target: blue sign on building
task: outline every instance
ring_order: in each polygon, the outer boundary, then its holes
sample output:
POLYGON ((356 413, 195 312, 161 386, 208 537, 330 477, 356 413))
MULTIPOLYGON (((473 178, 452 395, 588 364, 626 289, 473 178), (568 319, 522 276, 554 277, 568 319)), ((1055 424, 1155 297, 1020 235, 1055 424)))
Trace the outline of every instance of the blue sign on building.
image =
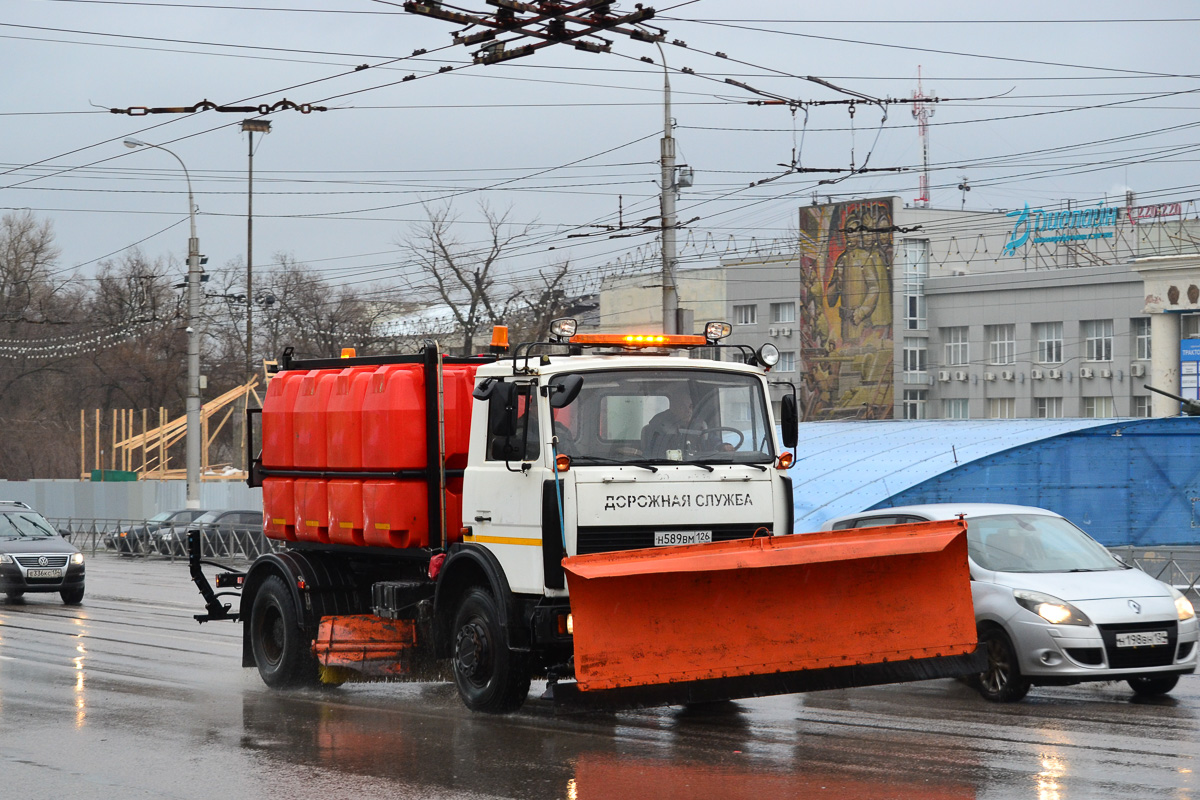
POLYGON ((1200 400, 1200 339, 1183 339, 1180 345, 1180 395, 1189 399, 1200 400))

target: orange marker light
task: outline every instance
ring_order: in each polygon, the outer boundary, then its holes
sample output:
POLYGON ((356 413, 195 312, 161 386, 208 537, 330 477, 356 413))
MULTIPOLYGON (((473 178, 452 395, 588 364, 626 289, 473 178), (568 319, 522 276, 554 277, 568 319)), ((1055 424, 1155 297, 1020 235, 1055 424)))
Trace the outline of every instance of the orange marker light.
POLYGON ((341 349, 341 353, 340 357, 343 359, 353 358, 356 357, 356 349, 351 347, 345 347, 341 349))
POLYGON ((571 462, 570 456, 563 454, 558 454, 555 460, 557 472, 565 472, 569 470, 571 462))
POLYGON ((493 328, 491 343, 490 347, 507 350, 509 345, 508 342, 508 330, 507 326, 496 325, 493 328))
POLYGON ((775 467, 779 470, 786 470, 793 464, 794 458, 793 454, 790 452, 783 452, 778 458, 775 467))
POLYGON ((694 335, 634 334, 578 334, 571 337, 569 341, 574 344, 610 345, 630 347, 704 346, 708 343, 704 336, 694 335))

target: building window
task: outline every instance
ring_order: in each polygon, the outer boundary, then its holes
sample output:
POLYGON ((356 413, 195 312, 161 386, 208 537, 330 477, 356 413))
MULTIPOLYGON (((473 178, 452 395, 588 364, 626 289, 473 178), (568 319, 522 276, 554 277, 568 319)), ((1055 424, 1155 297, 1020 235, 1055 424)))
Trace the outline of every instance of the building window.
POLYGON ((1085 361, 1112 361, 1113 320, 1109 320, 1091 320, 1082 322, 1082 332, 1085 343, 1085 361))
POLYGON ((1200 314, 1182 314, 1181 329, 1182 338, 1186 339, 1191 338, 1200 338, 1200 314))
POLYGON ((779 361, 777 365, 774 369, 775 372, 794 372, 796 369, 795 351, 781 351, 779 361))
POLYGON ((1038 418, 1063 418, 1063 405, 1061 397, 1049 397, 1047 398, 1035 398, 1035 416, 1038 418))
POLYGON ((969 400, 966 398, 942 399, 942 417, 945 419, 969 419, 969 400))
POLYGON ((1063 322, 1048 322, 1034 324, 1034 333, 1037 344, 1037 362, 1041 364, 1057 364, 1062 363, 1063 331, 1063 322))
POLYGON ((904 308, 905 330, 925 330, 927 326, 926 309, 926 299, 924 293, 924 285, 929 273, 929 242, 925 240, 903 240, 905 270, 904 277, 904 308))
POLYGON ((1015 418, 1015 398, 990 398, 988 401, 988 417, 994 419, 1010 419, 1015 418))
POLYGON ((1148 396, 1136 396, 1132 398, 1132 416, 1137 417, 1142 417, 1146 418, 1151 417, 1151 398, 1148 396))
POLYGON ((782 303, 774 303, 770 304, 771 318, 771 323, 791 323, 795 322, 795 312, 796 306, 795 302, 786 302, 782 303))
POLYGON ((945 366, 964 366, 969 364, 968 326, 942 328, 943 339, 945 350, 945 366))
POLYGON ((1015 325, 1011 324, 986 326, 986 334, 989 344, 989 363, 995 365, 1007 365, 1015 362, 1015 325))
POLYGON ((1151 343, 1150 322, 1150 318, 1135 318, 1131 320, 1131 329, 1134 342, 1134 359, 1147 360, 1151 358, 1151 343))
POLYGON ((728 358, 727 360, 732 363, 746 363, 746 357, 744 352, 740 350, 728 350, 727 353, 728 358))
POLYGON ((1112 397, 1106 396, 1098 397, 1083 397, 1083 411, 1082 416, 1088 418, 1109 418, 1114 416, 1113 407, 1113 401, 1112 397))
POLYGON ((927 370, 927 358, 926 339, 914 337, 903 337, 903 369, 907 372, 922 372, 927 370))
POLYGON ((753 325, 757 324, 757 305, 735 305, 733 308, 735 324, 742 325, 753 325))
POLYGON ((903 405, 904 419, 926 419, 926 406, 928 394, 927 390, 914 390, 906 389, 903 393, 903 405))

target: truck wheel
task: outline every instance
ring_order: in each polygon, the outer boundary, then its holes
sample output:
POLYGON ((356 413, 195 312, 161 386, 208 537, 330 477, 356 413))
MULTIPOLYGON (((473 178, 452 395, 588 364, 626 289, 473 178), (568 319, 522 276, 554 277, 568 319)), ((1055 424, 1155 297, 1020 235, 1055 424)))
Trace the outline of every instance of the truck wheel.
POLYGON ((286 688, 315 685, 318 680, 317 662, 311 653, 310 644, 299 625, 297 611, 286 585, 279 576, 273 575, 264 580, 253 602, 249 631, 253 657, 264 683, 273 688, 286 688))
POLYGON ((1156 696, 1165 695, 1175 688, 1179 679, 1179 675, 1157 676, 1151 675, 1147 676, 1137 676, 1127 679, 1128 684, 1137 695, 1144 696, 1156 696))
POLYGON ((1032 684, 1021 675, 1016 654, 1008 636, 1000 628, 988 628, 979 633, 979 644, 987 650, 988 662, 985 671, 978 676, 978 690, 985 699, 994 702, 1016 702, 1024 698, 1032 684))
POLYGON ((453 663, 456 686, 465 705, 473 711, 502 714, 517 710, 527 697, 530 686, 530 674, 525 655, 511 651, 499 623, 495 599, 488 592, 474 587, 466 593, 458 607, 453 623, 454 646, 453 663))

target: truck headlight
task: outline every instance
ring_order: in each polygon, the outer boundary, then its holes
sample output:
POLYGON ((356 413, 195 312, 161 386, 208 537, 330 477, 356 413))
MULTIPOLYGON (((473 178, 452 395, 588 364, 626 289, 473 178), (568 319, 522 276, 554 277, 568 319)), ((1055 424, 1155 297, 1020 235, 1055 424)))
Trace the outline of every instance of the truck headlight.
POLYGON ((1016 589, 1013 593, 1018 604, 1036 614, 1048 622, 1055 624, 1077 625, 1088 626, 1092 624, 1089 618, 1080 610, 1068 602, 1047 594, 1034 591, 1016 589))
POLYGON ((0 564, 10 564, 14 563, 11 555, 0 553, 0 564))
POLYGON ((71 563, 78 565, 82 565, 84 561, 84 557, 81 552, 77 552, 72 555, 70 559, 71 563))
POLYGON ((1182 593, 1174 587, 1169 587, 1173 596, 1178 620, 1183 621, 1195 618, 1196 615, 1194 607, 1190 600, 1182 593))

